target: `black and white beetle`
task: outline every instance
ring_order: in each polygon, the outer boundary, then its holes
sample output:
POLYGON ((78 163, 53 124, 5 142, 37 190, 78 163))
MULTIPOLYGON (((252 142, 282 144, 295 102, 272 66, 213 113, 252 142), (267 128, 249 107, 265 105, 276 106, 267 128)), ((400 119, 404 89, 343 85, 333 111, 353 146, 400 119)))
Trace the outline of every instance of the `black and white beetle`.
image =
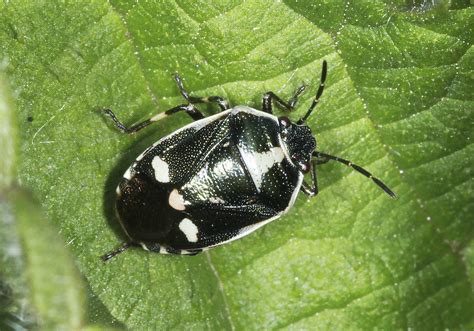
POLYGON ((361 167, 341 158, 317 151, 316 142, 309 127, 305 123, 318 103, 323 91, 327 73, 327 64, 324 60, 319 88, 310 107, 304 116, 295 123, 285 116, 275 117, 272 111, 272 100, 288 111, 293 110, 300 95, 305 89, 304 85, 298 88, 287 103, 272 92, 264 93, 262 111, 245 106, 230 107, 227 101, 217 95, 205 98, 190 96, 185 90, 180 78, 176 73, 175 78, 182 96, 188 102, 158 114, 143 122, 128 128, 119 121, 111 110, 105 110, 120 130, 126 133, 134 133, 154 122, 172 114, 183 111, 190 115, 195 122, 185 126, 160 140, 145 150, 127 170, 117 188, 116 211, 121 224, 131 241, 104 255, 102 259, 106 261, 132 246, 141 246, 146 250, 160 253, 193 255, 205 250, 243 237, 287 212, 292 206, 300 190, 311 197, 318 194, 316 166, 331 160, 339 161, 371 179, 391 197, 396 196, 385 184, 361 167), (198 103, 216 103, 223 112, 206 118, 194 107, 198 103), (311 185, 307 184, 302 177, 311 170, 311 185))

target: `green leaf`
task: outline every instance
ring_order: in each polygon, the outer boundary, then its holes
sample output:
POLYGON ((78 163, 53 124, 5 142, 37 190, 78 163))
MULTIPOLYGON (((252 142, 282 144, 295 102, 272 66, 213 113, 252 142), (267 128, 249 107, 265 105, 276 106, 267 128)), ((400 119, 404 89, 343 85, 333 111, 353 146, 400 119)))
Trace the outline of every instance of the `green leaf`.
MULTIPOLYGON (((22 157, 18 170, 21 181, 32 187, 52 221, 56 223, 77 257, 80 268, 94 293, 111 315, 131 329, 251 329, 274 328, 303 329, 317 328, 386 329, 401 328, 436 329, 472 327, 474 299, 472 278, 473 192, 474 53, 472 49, 474 13, 469 1, 411 1, 286 1, 281 2, 237 1, 187 1, 156 3, 126 1, 61 4, 54 2, 17 2, 4 4, 0 16, 0 54, 8 61, 7 72, 17 95, 22 157), (312 84, 292 116, 297 119, 308 107, 318 81, 323 58, 329 62, 327 86, 319 107, 309 121, 321 150, 353 160, 383 179, 401 198, 392 201, 370 181, 337 163, 318 167, 320 194, 309 201, 302 195, 288 215, 241 240, 193 258, 156 255, 133 249, 104 265, 98 257, 125 240, 113 212, 115 186, 130 162, 151 143, 190 120, 183 114, 175 115, 132 137, 120 134, 97 110, 111 107, 122 121, 130 125, 182 102, 171 75, 178 70, 188 90, 197 95, 220 95, 236 103, 260 107, 262 93, 271 89, 286 99, 302 81, 312 84)), ((206 115, 217 110, 203 106, 206 115)))
POLYGON ((41 210, 30 194, 15 185, 17 128, 15 122, 15 113, 11 96, 4 79, 0 76, 0 133, 2 137, 0 147, 0 151, 4 157, 0 171, 0 263, 0 328, 5 329, 21 329, 39 326, 45 329, 67 330, 80 328, 84 322, 84 304, 82 280, 57 231, 42 214, 41 210))
POLYGON ((25 304, 23 303, 27 297, 26 280, 20 269, 20 262, 18 258, 19 244, 17 236, 11 234, 14 229, 12 224, 14 219, 10 202, 7 198, 8 193, 15 180, 15 175, 17 164, 17 130, 14 107, 10 89, 2 72, 0 72, 0 153, 4 156, 0 161, 0 329, 21 329, 35 324, 30 309, 25 309, 25 304))
MULTIPOLYGON (((42 215, 40 210, 30 195, 24 192, 18 191, 10 194, 18 239, 24 254, 24 260, 26 275, 26 281, 29 287, 29 297, 38 321, 36 322, 44 329, 57 329, 62 330, 79 329, 83 324, 85 305, 82 285, 82 281, 70 256, 57 232, 42 215)), ((9 235, 16 235, 13 231, 9 235)))
POLYGON ((14 114, 13 104, 9 89, 6 85, 5 79, 2 73, 0 71, 0 151, 3 155, 0 159, 0 192, 9 187, 13 182, 16 175, 17 157, 16 153, 17 147, 17 129, 16 120, 14 114))

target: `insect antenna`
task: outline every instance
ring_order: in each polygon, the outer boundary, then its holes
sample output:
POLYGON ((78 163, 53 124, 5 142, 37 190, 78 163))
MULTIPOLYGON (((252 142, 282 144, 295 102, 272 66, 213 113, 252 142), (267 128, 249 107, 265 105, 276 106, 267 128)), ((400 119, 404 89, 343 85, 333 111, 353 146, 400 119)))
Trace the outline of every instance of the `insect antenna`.
POLYGON ((323 62, 321 76, 320 84, 316 94, 316 96, 307 112, 297 123, 299 125, 303 124, 308 118, 318 103, 321 96, 324 90, 327 73, 327 63, 325 59, 323 62))
POLYGON ((138 247, 139 245, 135 243, 131 242, 128 242, 124 243, 116 249, 105 254, 101 256, 101 258, 103 262, 107 262, 107 261, 131 247, 138 247))
POLYGON ((363 175, 373 180, 373 182, 386 192, 387 194, 393 198, 397 198, 397 195, 391 190, 379 179, 375 177, 369 172, 363 168, 355 164, 354 164, 350 161, 334 156, 320 152, 316 151, 312 153, 313 157, 329 160, 334 160, 342 163, 352 168, 363 175))

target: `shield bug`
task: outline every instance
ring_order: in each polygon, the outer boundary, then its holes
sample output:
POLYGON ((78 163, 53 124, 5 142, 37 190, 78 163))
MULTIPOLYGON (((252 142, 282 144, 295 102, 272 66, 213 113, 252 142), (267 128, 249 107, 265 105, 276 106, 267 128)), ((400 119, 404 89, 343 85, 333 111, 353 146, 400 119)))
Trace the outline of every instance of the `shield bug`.
POLYGON ((130 241, 101 257, 105 261, 133 246, 140 246, 149 251, 162 253, 194 255, 204 250, 227 243, 247 235, 264 225, 280 217, 290 209, 300 191, 310 196, 318 195, 316 170, 318 166, 331 160, 340 162, 369 178, 389 195, 395 197, 394 193, 380 180, 363 168, 347 160, 318 151, 312 131, 305 123, 317 105, 323 92, 327 73, 327 64, 324 60, 319 88, 313 101, 305 115, 294 123, 286 116, 274 116, 271 104, 275 103, 287 111, 292 111, 306 86, 300 86, 289 101, 285 101, 272 92, 264 93, 262 111, 245 106, 230 107, 227 101, 218 96, 202 97, 191 96, 187 93, 179 76, 174 76, 185 103, 158 114, 134 126, 127 127, 120 122, 111 110, 104 110, 122 132, 135 133, 152 123, 179 112, 186 112, 194 121, 163 138, 145 150, 126 171, 117 188, 116 210, 120 222, 130 241), (194 105, 199 103, 216 103, 222 111, 206 118, 194 105), (304 175, 310 172, 311 185, 304 180, 304 175))

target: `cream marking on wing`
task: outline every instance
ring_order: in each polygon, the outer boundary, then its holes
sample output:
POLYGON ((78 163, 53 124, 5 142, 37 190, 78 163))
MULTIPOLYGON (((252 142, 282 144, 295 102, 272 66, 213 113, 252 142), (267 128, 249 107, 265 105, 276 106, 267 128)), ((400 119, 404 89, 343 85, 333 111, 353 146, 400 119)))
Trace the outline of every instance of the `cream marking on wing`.
POLYGON ((155 178, 158 182, 166 183, 170 182, 169 171, 169 165, 158 156, 155 156, 152 161, 152 166, 154 170, 155 178))
POLYGON ((219 197, 210 197, 209 200, 209 202, 217 204, 224 203, 225 203, 225 201, 219 197))
POLYGON ((179 224, 179 228, 184 234, 188 240, 189 242, 193 242, 193 243, 197 242, 197 235, 199 231, 196 225, 188 218, 184 218, 179 224))
POLYGON ((183 211, 181 210, 185 210, 185 201, 182 195, 180 194, 179 193, 177 189, 173 189, 170 194, 169 197, 169 205, 176 210, 183 211))
POLYGON ((124 178, 128 180, 130 180, 132 176, 131 177, 131 173, 132 167, 129 167, 124 174, 123 177, 124 178))
POLYGON ((197 233, 198 235, 198 229, 196 225, 189 219, 188 218, 184 218, 180 223, 179 225, 179 229, 183 232, 189 242, 197 242, 198 240, 197 233))
POLYGON ((142 160, 145 155, 149 152, 150 152, 151 149, 153 149, 153 147, 148 147, 145 151, 140 154, 136 159, 136 162, 138 162, 142 160))
POLYGON ((136 159, 137 162, 141 160, 142 160, 142 159, 146 153, 147 151, 148 153, 148 148, 147 150, 139 155, 136 159))
POLYGON ((285 157, 284 153, 281 147, 273 147, 268 151, 260 153, 250 151, 246 149, 238 148, 241 154, 254 183, 258 191, 260 191, 264 175, 268 172, 273 165, 282 161, 285 157))
POLYGON ((241 228, 236 236, 231 239, 235 240, 241 238, 247 235, 261 227, 278 218, 279 217, 281 217, 282 213, 280 213, 275 216, 266 220, 262 221, 258 223, 252 224, 245 227, 241 228))

